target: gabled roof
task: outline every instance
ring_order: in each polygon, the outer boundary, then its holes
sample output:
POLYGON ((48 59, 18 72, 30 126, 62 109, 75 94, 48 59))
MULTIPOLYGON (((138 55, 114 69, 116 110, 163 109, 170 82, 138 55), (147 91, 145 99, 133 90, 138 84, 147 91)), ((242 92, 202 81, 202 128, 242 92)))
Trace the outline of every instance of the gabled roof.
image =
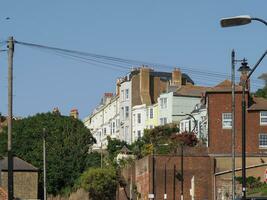
POLYGON ((131 153, 131 151, 124 145, 120 151, 120 153, 127 154, 131 153))
POLYGON ((176 92, 174 92, 174 96, 185 96, 200 97, 204 96, 205 92, 211 88, 209 87, 200 86, 192 85, 183 85, 178 89, 177 88, 176 92))
POLYGON ((253 97, 253 104, 247 109, 250 111, 267 111, 267 99, 266 99, 259 97, 253 97))
MULTIPOLYGON (((38 171, 38 168, 35 167, 29 163, 17 157, 13 157, 13 170, 16 171, 38 171)), ((0 160, 0 166, 1 170, 6 171, 8 170, 8 159, 9 158, 5 157, 4 158, 0 160)))
MULTIPOLYGON (((231 92, 232 90, 232 82, 229 80, 225 80, 223 81, 217 85, 213 87, 208 90, 207 89, 207 93, 214 93, 227 92, 231 92)), ((235 91, 239 91, 238 92, 242 91, 242 86, 238 85, 235 85, 235 91)))

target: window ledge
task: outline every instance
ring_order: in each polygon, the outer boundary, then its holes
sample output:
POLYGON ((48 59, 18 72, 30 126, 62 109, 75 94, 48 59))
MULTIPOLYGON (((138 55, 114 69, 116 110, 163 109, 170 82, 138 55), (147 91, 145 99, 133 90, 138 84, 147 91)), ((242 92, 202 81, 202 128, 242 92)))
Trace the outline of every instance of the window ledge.
POLYGON ((222 129, 227 130, 231 130, 233 128, 231 127, 222 127, 222 129))

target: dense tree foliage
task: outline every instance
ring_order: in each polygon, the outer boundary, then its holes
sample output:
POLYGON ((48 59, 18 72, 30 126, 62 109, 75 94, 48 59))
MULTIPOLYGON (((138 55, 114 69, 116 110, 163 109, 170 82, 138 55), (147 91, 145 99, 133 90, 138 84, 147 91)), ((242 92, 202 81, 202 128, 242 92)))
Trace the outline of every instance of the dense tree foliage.
POLYGON ((255 96, 260 97, 267 98, 267 85, 265 85, 262 89, 258 89, 255 94, 255 96))
MULTIPOLYGON (((45 113, 22 119, 23 120, 14 121, 13 130, 13 153, 17 156, 34 165, 42 171, 43 161, 42 155, 43 139, 43 128, 47 129, 46 130, 47 170, 47 191, 51 194, 58 194, 66 187, 72 187, 76 178, 78 178, 83 171, 89 166, 99 165, 100 157, 96 154, 88 154, 89 147, 93 144, 94 140, 89 130, 85 127, 81 121, 73 118, 51 113, 45 113)), ((7 131, 5 130, 0 136, 0 154, 6 155, 7 143, 7 131)), ((40 179, 40 184, 42 184, 42 173, 40 179)))
POLYGON ((123 141, 116 139, 111 139, 109 136, 108 139, 108 143, 107 147, 108 157, 110 162, 113 162, 117 155, 119 153, 123 146, 126 146, 128 149, 129 145, 124 141, 123 141))
POLYGON ((78 188, 82 187, 84 189, 89 192, 90 199, 95 200, 115 200, 116 196, 116 190, 118 182, 117 174, 115 169, 113 168, 90 168, 82 174, 76 187, 78 188))
POLYGON ((148 155, 152 154, 153 152, 157 154, 167 154, 172 152, 176 148, 178 144, 173 142, 172 137, 172 136, 178 134, 179 130, 175 124, 169 124, 162 126, 158 126, 153 129, 145 130, 144 132, 144 136, 140 138, 130 146, 133 152, 136 156, 137 158, 141 158, 148 155))

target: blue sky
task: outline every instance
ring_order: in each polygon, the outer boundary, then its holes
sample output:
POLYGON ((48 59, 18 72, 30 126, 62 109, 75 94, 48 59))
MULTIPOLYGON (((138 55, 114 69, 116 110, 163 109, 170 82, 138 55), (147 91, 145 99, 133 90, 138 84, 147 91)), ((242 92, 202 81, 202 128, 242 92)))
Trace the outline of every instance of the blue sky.
MULTIPOLYGON (((0 10, 0 41, 6 40, 11 35, 18 41, 28 42, 122 58, 145 61, 155 63, 168 64, 169 68, 161 68, 162 71, 171 71, 174 66, 182 68, 198 85, 215 85, 224 79, 212 76, 207 72, 213 72, 230 75, 230 60, 231 50, 235 48, 238 60, 247 57, 249 65, 253 66, 265 50, 267 46, 266 34, 267 30, 263 24, 255 22, 246 26, 222 29, 219 24, 220 18, 225 17, 246 14, 267 20, 267 0, 250 1, 238 0, 232 1, 228 0, 222 1, 207 0, 197 1, 189 0, 183 1, 137 0, 133 1, 123 0, 104 1, 100 0, 81 0, 77 1, 49 0, 44 1, 28 0, 20 1, 8 0, 2 0, 0 10), (11 17, 7 22, 5 17, 11 17)), ((14 116, 26 116, 41 112, 51 111, 54 107, 58 107, 66 116, 73 107, 78 108, 81 119, 89 114, 98 103, 104 92, 114 92, 116 78, 125 75, 125 71, 76 61, 61 57, 52 52, 16 45, 14 61, 14 116)), ((0 52, 0 112, 7 114, 7 58, 6 53, 0 52)), ((267 58, 265 58, 253 76, 252 84, 254 90, 264 85, 262 81, 256 79, 260 74, 267 71, 267 58)), ((0 48, 5 50, 5 45, 0 48)))

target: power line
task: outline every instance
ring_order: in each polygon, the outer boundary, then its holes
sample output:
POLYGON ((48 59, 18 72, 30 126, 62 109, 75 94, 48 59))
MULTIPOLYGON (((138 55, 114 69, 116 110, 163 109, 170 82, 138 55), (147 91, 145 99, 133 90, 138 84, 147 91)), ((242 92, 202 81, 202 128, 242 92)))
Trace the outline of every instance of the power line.
MULTIPOLYGON (((34 48, 40 49, 44 49, 49 50, 63 57, 67 57, 80 61, 91 64, 101 64, 102 67, 107 67, 119 69, 124 70, 129 70, 131 69, 133 65, 148 65, 154 68, 158 68, 160 69, 164 68, 169 68, 173 69, 174 68, 168 65, 149 62, 140 61, 136 60, 119 58, 117 57, 105 56, 103 55, 84 52, 79 51, 60 48, 47 46, 38 44, 15 41, 18 44, 34 48)), ((210 79, 211 76, 213 80, 214 79, 221 80, 221 78, 225 79, 225 78, 229 79, 230 77, 228 74, 205 70, 205 71, 198 70, 194 68, 184 67, 180 67, 180 69, 184 72, 192 74, 194 76, 202 77, 201 79, 205 78, 206 77, 210 79)), ((260 83, 260 81, 255 79, 253 79, 253 83, 254 82, 260 83)), ((237 75, 236 79, 238 80, 239 78, 237 75)), ((201 68, 203 67, 199 67, 197 68, 201 68)))
MULTIPOLYGON (((58 52, 53 52, 53 54, 56 54, 58 56, 73 60, 78 61, 84 63, 90 64, 94 66, 104 67, 105 68, 109 68, 117 70, 128 71, 130 68, 127 69, 127 68, 117 65, 111 65, 108 63, 102 62, 92 59, 85 58, 73 55, 70 55, 66 53, 58 52)), ((40 51, 44 51, 51 54, 51 52, 49 51, 45 51, 47 50, 45 49, 38 49, 40 48, 36 49, 40 51)), ((31 46, 30 48, 32 48, 31 46)))

